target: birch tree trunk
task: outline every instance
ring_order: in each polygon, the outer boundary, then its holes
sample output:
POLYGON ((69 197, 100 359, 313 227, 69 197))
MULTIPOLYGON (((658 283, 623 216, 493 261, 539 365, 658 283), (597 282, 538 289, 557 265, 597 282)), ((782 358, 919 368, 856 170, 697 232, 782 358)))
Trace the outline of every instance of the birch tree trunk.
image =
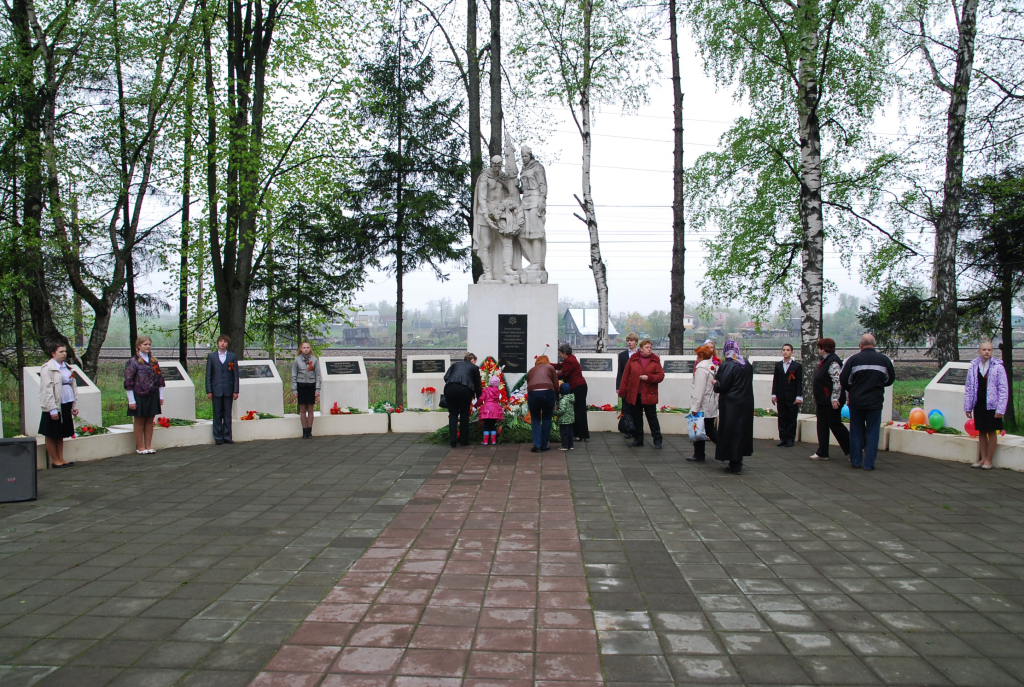
MULTIPOLYGON (((797 8, 797 23, 801 30, 800 43, 801 55, 798 66, 798 103, 800 159, 800 214, 802 233, 801 259, 802 269, 800 297, 801 315, 801 357, 805 370, 814 371, 818 360, 817 340, 822 336, 823 266, 824 232, 821 193, 822 166, 818 106, 821 96, 818 80, 818 51, 820 19, 817 0, 799 0, 797 8)), ((804 398, 813 400, 813 373, 804 376, 804 398)))
POLYGON ((933 290, 936 300, 937 311, 935 351, 940 365, 959 360, 956 271, 956 253, 960 222, 960 204, 962 195, 966 113, 973 66, 977 23, 978 0, 964 0, 959 18, 956 69, 952 86, 943 88, 949 93, 950 101, 947 113, 947 132, 946 163, 942 206, 936 227, 935 252, 933 267, 933 290))
POLYGON ((683 95, 681 87, 681 81, 676 9, 676 0, 669 0, 670 42, 672 68, 674 141, 673 158, 673 243, 671 275, 669 346, 671 355, 684 354, 685 322, 685 238, 683 142, 683 95))

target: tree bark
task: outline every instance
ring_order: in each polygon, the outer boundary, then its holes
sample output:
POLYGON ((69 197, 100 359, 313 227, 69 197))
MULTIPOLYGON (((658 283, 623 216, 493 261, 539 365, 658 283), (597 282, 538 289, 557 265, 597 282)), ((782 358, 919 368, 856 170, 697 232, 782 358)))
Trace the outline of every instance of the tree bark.
POLYGON ((590 240, 590 267, 593 272, 598 299, 598 330, 595 346, 596 352, 605 352, 608 344, 608 299, 607 270, 602 258, 595 205, 593 200, 591 184, 591 169, 592 147, 590 85, 592 76, 591 61, 592 36, 591 23, 593 12, 593 0, 585 0, 584 13, 583 75, 580 93, 580 106, 581 110, 580 131, 583 145, 582 162, 582 184, 583 202, 578 201, 584 212, 590 240))
POLYGON ((1014 266, 1004 263, 1002 269, 1002 279, 1003 285, 1001 299, 1002 341, 1000 345, 1003 362, 1007 376, 1008 403, 1004 417, 1004 424, 1009 428, 1016 428, 1013 386, 1013 332, 1012 319, 1014 272, 1014 266))
POLYGON ((960 206, 963 184, 963 169, 965 146, 965 126, 969 92, 973 66, 977 22, 978 0, 964 0, 959 19, 956 65, 953 85, 949 90, 950 100, 947 116, 947 134, 946 163, 942 206, 936 226, 933 289, 936 300, 936 337, 934 349, 940 366, 959 359, 959 334, 957 308, 956 253, 960 222, 960 206))
POLYGON ((118 125, 121 184, 119 203, 123 216, 121 239, 126 262, 125 271, 126 303, 129 331, 129 350, 134 351, 138 335, 135 283, 134 254, 134 236, 130 229, 132 223, 129 204, 130 186, 127 133, 127 117, 122 66, 120 36, 120 21, 117 0, 112 0, 113 24, 113 36, 118 106, 118 125))
POLYGON ((14 303, 15 341, 15 347, 16 363, 18 370, 17 378, 18 382, 19 416, 19 434, 26 434, 26 422, 27 410, 23 399, 25 398, 24 375, 23 371, 26 364, 24 334, 23 308, 21 295, 17 294, 14 303))
POLYGON ((501 100, 501 0, 491 0, 490 11, 490 127, 489 156, 501 155, 503 143, 502 128, 503 114, 501 100))
MULTIPOLYGON (((84 345, 84 320, 83 303, 81 295, 76 292, 73 295, 73 312, 74 342, 75 346, 79 351, 84 345)), ((71 201, 71 228, 74 257, 76 261, 81 260, 81 247, 82 239, 79 218, 77 196, 72 196, 71 201)))
POLYGON ((195 95, 194 74, 194 58, 190 52, 188 60, 184 108, 183 159, 183 169, 179 279, 179 362, 186 371, 188 366, 187 346, 188 308, 188 254, 191 231, 190 218, 192 157, 193 147, 193 110, 195 95))
MULTIPOLYGON (((818 104, 821 98, 820 85, 817 80, 820 19, 817 0, 801 0, 798 4, 798 23, 802 30, 801 41, 801 55, 798 67, 798 97, 800 158, 800 214, 802 233, 801 261, 802 267, 800 298, 801 314, 801 357, 805 370, 814 371, 818 360, 817 342, 822 333, 824 232, 821 190, 822 168, 818 104)), ((813 374, 806 374, 804 380, 804 398, 813 399, 813 374)))
POLYGON ((678 355, 685 353, 685 239, 684 188, 683 109, 676 9, 676 0, 669 0, 670 42, 672 68, 674 141, 673 158, 673 244, 671 274, 669 345, 671 354, 678 355))
POLYGON ((476 180, 483 168, 481 139, 480 62, 477 39, 478 5, 477 0, 467 0, 467 42, 466 46, 468 114, 469 122, 470 170, 470 211, 468 215, 471 244, 471 270, 473 282, 477 283, 483 272, 483 266, 476 254, 474 232, 475 214, 472 210, 472 199, 475 198, 476 180))

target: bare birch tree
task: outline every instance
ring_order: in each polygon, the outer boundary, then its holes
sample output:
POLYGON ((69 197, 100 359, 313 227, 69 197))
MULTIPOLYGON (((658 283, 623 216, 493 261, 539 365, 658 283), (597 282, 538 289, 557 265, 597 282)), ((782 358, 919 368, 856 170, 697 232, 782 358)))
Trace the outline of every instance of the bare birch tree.
POLYGON ((607 266, 602 258, 596 208, 591 187, 592 121, 594 106, 602 102, 632 107, 646 99, 646 89, 655 71, 654 44, 660 25, 639 0, 526 0, 518 5, 521 37, 510 53, 510 57, 520 62, 526 82, 525 87, 536 95, 555 100, 568 108, 582 141, 581 198, 574 195, 584 215, 574 214, 587 227, 590 243, 590 268, 593 272, 598 299, 598 331, 596 350, 603 353, 608 345, 608 299, 607 266))

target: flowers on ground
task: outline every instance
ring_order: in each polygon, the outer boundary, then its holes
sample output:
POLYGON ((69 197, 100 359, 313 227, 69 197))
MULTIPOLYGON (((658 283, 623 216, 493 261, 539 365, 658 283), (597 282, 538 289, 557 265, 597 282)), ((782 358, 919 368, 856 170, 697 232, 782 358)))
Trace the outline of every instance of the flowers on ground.
POLYGON ((352 407, 340 407, 337 401, 329 410, 330 415, 341 415, 358 414, 361 412, 357 409, 352 407))

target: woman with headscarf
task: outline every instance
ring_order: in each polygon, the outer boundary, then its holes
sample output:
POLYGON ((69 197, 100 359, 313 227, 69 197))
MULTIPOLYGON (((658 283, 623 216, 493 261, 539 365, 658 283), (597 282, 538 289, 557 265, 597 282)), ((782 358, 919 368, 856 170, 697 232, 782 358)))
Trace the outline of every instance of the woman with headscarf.
MULTIPOLYGON (((713 350, 711 346, 705 344, 696 349, 697 362, 694 368, 691 390, 691 400, 690 409, 691 413, 704 412, 705 429, 708 439, 717 445, 719 436, 717 430, 716 423, 719 413, 718 397, 714 391, 714 382, 719 367, 712 361, 713 350)), ((694 441, 694 454, 686 460, 693 462, 704 462, 706 457, 706 441, 694 441)))
POLYGON ((716 461, 728 461, 727 473, 741 474, 743 457, 753 455, 753 422, 754 414, 753 367, 741 356, 739 344, 733 340, 727 340, 724 347, 723 360, 715 381, 714 388, 719 395, 719 408, 718 441, 716 445, 716 461))
POLYGON ((558 357, 560 362, 554 365, 560 379, 569 385, 570 391, 574 396, 574 433, 576 441, 587 441, 589 437, 589 429, 587 415, 587 383, 582 373, 582 369, 579 361, 573 354, 571 346, 567 342, 558 346, 558 357))

